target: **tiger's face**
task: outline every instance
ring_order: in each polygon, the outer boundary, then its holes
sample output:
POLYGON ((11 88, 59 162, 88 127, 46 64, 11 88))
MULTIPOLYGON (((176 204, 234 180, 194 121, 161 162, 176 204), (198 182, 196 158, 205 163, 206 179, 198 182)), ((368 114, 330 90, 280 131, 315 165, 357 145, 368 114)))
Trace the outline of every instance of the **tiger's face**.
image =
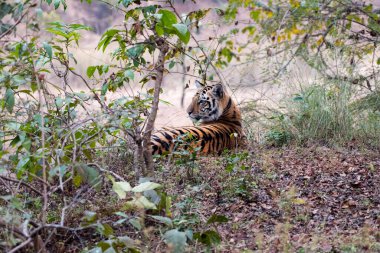
POLYGON ((192 121, 197 122, 203 123, 215 121, 219 119, 223 112, 226 102, 230 98, 225 92, 222 84, 204 85, 197 81, 196 80, 196 85, 199 89, 193 98, 191 104, 187 107, 187 112, 192 121))

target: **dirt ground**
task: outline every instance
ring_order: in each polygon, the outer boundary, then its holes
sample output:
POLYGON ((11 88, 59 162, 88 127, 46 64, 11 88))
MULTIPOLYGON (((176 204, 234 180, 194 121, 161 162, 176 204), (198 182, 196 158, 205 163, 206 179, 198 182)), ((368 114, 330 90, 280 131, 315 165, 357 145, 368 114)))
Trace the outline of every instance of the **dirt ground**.
MULTIPOLYGON (((223 241, 220 247, 220 252, 240 252, 245 249, 254 250, 264 250, 264 252, 380 252, 380 156, 378 152, 358 150, 354 148, 347 150, 339 150, 318 146, 301 149, 297 148, 280 148, 255 150, 244 163, 247 170, 236 169, 230 173, 225 172, 226 161, 224 157, 206 158, 200 161, 199 172, 195 175, 201 183, 196 186, 174 182, 169 192, 184 199, 194 196, 193 203, 194 211, 205 220, 213 214, 223 215, 230 219, 227 223, 217 226, 218 232, 222 235, 223 241)), ((179 177, 170 176, 169 179, 179 177)))

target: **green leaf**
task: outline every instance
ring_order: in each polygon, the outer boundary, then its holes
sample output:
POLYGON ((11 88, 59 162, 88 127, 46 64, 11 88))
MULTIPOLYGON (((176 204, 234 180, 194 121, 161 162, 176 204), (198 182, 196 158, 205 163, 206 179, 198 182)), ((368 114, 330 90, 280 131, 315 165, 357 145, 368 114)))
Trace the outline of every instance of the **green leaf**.
POLYGON ((6 128, 10 128, 8 129, 16 131, 20 130, 20 129, 22 125, 20 123, 14 122, 8 122, 5 124, 6 128))
POLYGON ((105 253, 118 253, 118 250, 116 249, 111 245, 112 246, 108 248, 104 251, 102 252, 105 253))
POLYGON ((49 170, 49 179, 52 179, 52 177, 58 175, 62 176, 66 173, 67 167, 66 165, 60 165, 53 168, 54 169, 49 170))
POLYGON ((138 205, 136 206, 141 206, 145 208, 146 209, 156 209, 156 205, 150 201, 144 196, 141 196, 134 202, 138 205))
POLYGON ((92 186, 96 186, 98 190, 101 185, 100 184, 100 180, 99 173, 96 169, 85 164, 79 164, 75 166, 75 168, 77 172, 81 177, 83 181, 91 185, 92 186))
POLYGON ((88 67, 86 72, 88 77, 91 78, 93 75, 97 67, 98 66, 90 66, 88 67))
POLYGON ((139 219, 137 218, 133 218, 129 220, 129 223, 138 230, 140 231, 142 227, 139 219))
POLYGON ((96 222, 98 218, 97 213, 92 211, 87 211, 87 209, 84 213, 84 217, 82 217, 82 221, 87 222, 85 223, 90 224, 96 222))
POLYGON ((154 19, 155 18, 159 21, 161 21, 161 19, 163 15, 161 14, 153 14, 154 19))
POLYGON ((176 34, 180 39, 180 40, 186 44, 189 42, 190 38, 190 32, 188 30, 187 26, 184 24, 173 24, 173 26, 177 32, 176 34))
POLYGON ((12 82, 13 80, 14 84, 19 85, 21 85, 26 83, 26 80, 24 76, 19 75, 14 75, 12 78, 12 82))
POLYGON ((151 182, 146 182, 142 183, 132 188, 132 191, 135 192, 142 192, 155 189, 159 187, 161 187, 161 185, 157 183, 151 182))
POLYGON ((66 11, 67 7, 67 5, 65 1, 66 0, 61 0, 62 4, 64 8, 64 11, 66 11))
POLYGON ((51 61, 52 57, 52 49, 51 44, 50 46, 47 42, 43 42, 43 47, 48 55, 51 61))
POLYGON ((193 238, 204 244, 208 246, 210 246, 214 244, 218 244, 221 242, 221 238, 219 234, 215 231, 211 230, 209 230, 203 233, 195 233, 193 238))
POLYGON ((174 67, 175 63, 176 62, 172 61, 169 63, 169 67, 168 65, 169 69, 170 69, 174 67))
POLYGON ((106 93, 108 89, 108 83, 104 83, 102 86, 101 90, 101 94, 103 97, 106 93))
MULTIPOLYGON (((130 247, 131 247, 131 248, 135 246, 135 244, 136 244, 134 240, 128 236, 120 236, 116 238, 118 239, 118 241, 122 242, 125 246, 130 247)), ((140 251, 136 251, 132 250, 129 252, 136 253, 140 251)))
POLYGON ((166 10, 162 9, 158 11, 158 14, 162 14, 161 21, 163 25, 164 28, 172 28, 172 25, 177 23, 177 19, 176 15, 172 12, 168 10, 166 10))
POLYGON ((121 2, 124 6, 125 8, 129 8, 127 7, 134 1, 132 0, 120 0, 122 1, 118 1, 121 2))
POLYGON ((61 0, 54 0, 53 5, 54 3, 54 8, 57 9, 59 7, 61 0))
POLYGON ((258 10, 254 10, 250 12, 250 17, 256 22, 260 21, 259 20, 260 11, 258 10))
POLYGON ((187 241, 186 233, 185 232, 181 232, 176 229, 173 229, 168 231, 163 235, 164 239, 167 244, 173 248, 172 252, 177 253, 181 253, 185 251, 185 247, 187 246, 186 240, 187 241))
POLYGON ((89 31, 94 29, 90 27, 82 24, 70 24, 69 27, 74 30, 85 30, 89 31))
POLYGON ((144 53, 145 49, 145 46, 140 44, 138 45, 137 45, 133 47, 128 49, 127 52, 127 56, 131 58, 136 58, 140 56, 140 55, 144 53))
POLYGON ((150 215, 150 217, 151 217, 156 220, 162 223, 163 223, 168 226, 172 227, 173 225, 172 220, 170 218, 161 216, 150 215))
POLYGON ((17 170, 23 168, 30 160, 30 156, 25 156, 21 158, 18 163, 16 167, 17 170))
POLYGON ((82 177, 79 175, 75 175, 73 179, 73 182, 74 186, 79 187, 81 185, 82 181, 82 177))
POLYGON ((376 65, 380 65, 380 58, 378 58, 376 63, 378 64, 376 65))
POLYGON ((101 49, 102 47, 103 53, 105 50, 112 40, 112 39, 120 30, 115 29, 111 29, 109 30, 108 30, 103 34, 99 43, 98 44, 97 49, 101 49))
POLYGON ((141 196, 136 199, 134 196, 133 200, 127 202, 126 204, 126 208, 130 208, 145 209, 156 209, 156 205, 150 201, 144 196, 141 196))
POLYGON ((55 99, 55 103, 57 107, 58 108, 60 108, 58 109, 62 108, 63 104, 64 106, 64 99, 60 97, 58 97, 55 99))
POLYGON ((228 218, 222 215, 218 215, 214 214, 208 219, 207 224, 210 224, 218 222, 219 223, 223 223, 228 222, 228 218))
POLYGON ((99 224, 97 228, 98 232, 102 235, 106 237, 108 237, 114 234, 114 232, 112 228, 109 224, 99 224))
POLYGON ((0 4, 0 20, 1 20, 7 15, 12 13, 14 7, 11 5, 7 3, 5 2, 7 1, 2 1, 0 4))
POLYGON ((129 216, 123 212, 115 212, 115 214, 125 218, 129 218, 129 216))
POLYGON ((371 13, 373 10, 373 5, 371 4, 368 5, 363 8, 363 10, 369 13, 371 13))
POLYGON ((9 113, 12 113, 14 105, 15 105, 15 101, 14 92, 12 89, 8 88, 6 91, 5 96, 5 106, 9 113))
POLYGON ((134 73, 131 69, 127 69, 124 73, 124 76, 129 78, 130 79, 134 80, 134 73))
POLYGON ((109 66, 110 65, 106 64, 102 66, 102 70, 105 74, 106 73, 109 71, 109 66))
POLYGON ((96 66, 96 68, 98 71, 99 76, 103 74, 103 69, 101 65, 97 65, 99 66, 96 66))
POLYGON ((164 34, 164 30, 161 24, 159 23, 157 23, 155 27, 155 29, 157 33, 158 36, 162 36, 164 34))
POLYGON ((125 199, 126 195, 126 191, 127 192, 131 191, 132 188, 128 182, 114 182, 112 188, 115 193, 117 193, 120 199, 125 199))

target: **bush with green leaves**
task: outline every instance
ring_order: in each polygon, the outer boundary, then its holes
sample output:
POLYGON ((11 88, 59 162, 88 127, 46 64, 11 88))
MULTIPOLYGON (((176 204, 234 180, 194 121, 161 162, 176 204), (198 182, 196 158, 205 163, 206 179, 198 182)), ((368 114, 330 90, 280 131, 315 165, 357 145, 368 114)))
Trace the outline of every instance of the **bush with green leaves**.
MULTIPOLYGON (((135 244, 131 244, 136 238, 130 238, 117 232, 117 226, 127 223, 137 231, 138 236, 145 237, 145 225, 151 222, 155 235, 172 246, 173 251, 179 252, 193 240, 192 233, 182 227, 175 227, 170 217, 170 196, 156 190, 157 184, 143 182, 132 189, 119 174, 135 179, 153 172, 149 142, 157 112, 163 75, 177 64, 183 64, 184 55, 191 59, 200 76, 206 78, 208 65, 213 64, 200 46, 187 47, 191 38, 198 44, 191 32, 210 10, 199 10, 180 16, 170 0, 165 6, 145 1, 118 1, 114 7, 125 14, 124 25, 111 28, 104 33, 98 44, 98 51, 111 51, 112 60, 110 64, 88 66, 85 75, 79 71, 78 65, 85 64, 75 57, 75 48, 81 46, 81 36, 84 31, 91 31, 90 27, 80 24, 66 24, 62 22, 43 23, 39 17, 45 13, 43 5, 51 5, 56 9, 68 7, 65 0, 53 1, 47 0, 42 2, 28 1, 0 4, 0 175, 1 249, 12 252, 34 246, 35 251, 53 251, 58 245, 48 240, 52 231, 59 231, 69 238, 87 231, 96 231, 97 244, 89 240, 81 247, 93 252, 129 251, 136 252, 149 247, 149 240, 135 244), (110 183, 120 199, 111 196, 109 206, 97 203, 105 197, 91 198, 103 192, 108 192, 110 183), (140 91, 135 95, 119 96, 115 99, 110 99, 110 93, 119 93, 123 88, 132 86, 140 91), (124 150, 133 161, 128 161, 117 167, 120 150, 124 150), (145 90, 144 85, 148 82, 154 83, 154 88, 145 90), (71 80, 80 83, 83 90, 73 87, 71 80), (18 31, 28 30, 28 36, 20 36, 18 31), (114 223, 109 221, 115 214, 119 219, 114 223), (101 207, 115 209, 111 210, 93 211, 101 207), (39 36, 42 29, 48 35, 39 36), (125 195, 132 199, 124 203, 125 195), (84 215, 80 223, 74 221, 84 215), (84 208, 82 203, 87 203, 89 208, 84 208)), ((58 242, 63 238, 57 236, 53 238, 58 242)))

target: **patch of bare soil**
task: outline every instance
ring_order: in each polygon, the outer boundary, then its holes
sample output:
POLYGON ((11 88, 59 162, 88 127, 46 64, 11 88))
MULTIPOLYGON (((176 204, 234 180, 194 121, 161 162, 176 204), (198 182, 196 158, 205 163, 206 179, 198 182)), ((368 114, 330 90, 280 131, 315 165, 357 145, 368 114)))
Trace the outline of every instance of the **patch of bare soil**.
POLYGON ((206 158, 200 161, 199 173, 196 177, 203 189, 194 194, 189 194, 189 187, 176 182, 177 187, 170 189, 171 193, 183 199, 192 198, 194 210, 203 222, 214 213, 228 217, 229 222, 216 226, 222 237, 222 244, 219 249, 223 252, 239 252, 245 249, 269 252, 380 252, 380 155, 375 151, 337 150, 324 147, 294 148, 257 150, 244 163, 249 166, 247 170, 236 169, 230 173, 225 171, 226 157, 206 158))

